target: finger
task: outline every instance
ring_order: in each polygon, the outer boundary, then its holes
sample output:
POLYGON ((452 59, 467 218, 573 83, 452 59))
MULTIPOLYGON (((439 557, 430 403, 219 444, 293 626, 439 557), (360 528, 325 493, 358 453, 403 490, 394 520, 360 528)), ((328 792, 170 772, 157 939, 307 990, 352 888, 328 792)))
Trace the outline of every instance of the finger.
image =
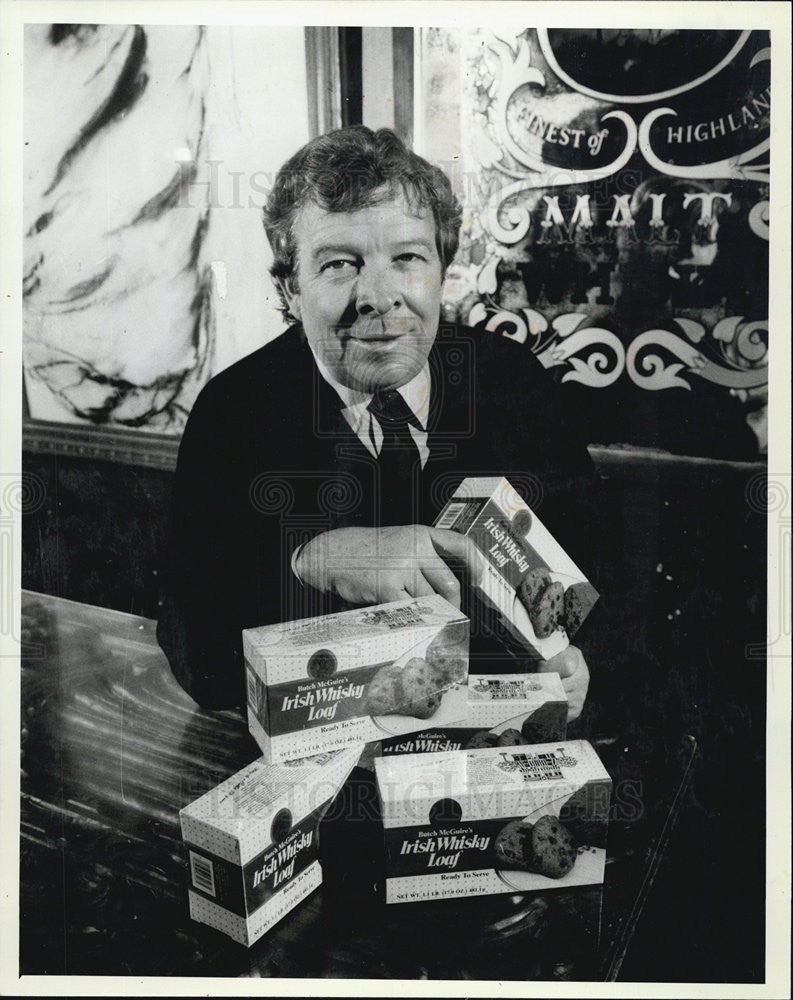
POLYGON ((447 564, 455 568, 462 567, 474 580, 478 580, 481 575, 485 565, 483 558, 472 541, 467 537, 448 529, 429 528, 430 535, 434 548, 447 564))
POLYGON ((380 603, 388 603, 393 601, 404 600, 412 596, 404 587, 394 583, 383 585, 378 594, 378 599, 380 603))
POLYGON ((442 529, 432 527, 428 529, 431 542, 436 552, 447 565, 465 565, 464 537, 457 533, 448 529, 442 529))
POLYGON ((537 672, 553 672, 560 673, 560 663, 557 656, 553 656, 546 660, 539 661, 537 668, 537 672))
POLYGON ((581 685, 576 675, 572 675, 565 677, 560 677, 561 683, 564 690, 567 694, 579 693, 581 685))
POLYGON ((458 609, 460 608, 461 600, 460 584, 456 577, 442 560, 438 560, 437 563, 422 565, 422 572, 424 577, 434 593, 438 593, 458 609))
POLYGON ((426 579, 424 574, 420 572, 412 576, 410 582, 406 585, 406 589, 409 593, 409 595, 416 598, 432 596, 436 592, 430 582, 426 579))
POLYGON ((544 661, 542 661, 538 667, 538 672, 558 672, 563 679, 570 677, 578 671, 583 656, 576 647, 570 646, 544 661))

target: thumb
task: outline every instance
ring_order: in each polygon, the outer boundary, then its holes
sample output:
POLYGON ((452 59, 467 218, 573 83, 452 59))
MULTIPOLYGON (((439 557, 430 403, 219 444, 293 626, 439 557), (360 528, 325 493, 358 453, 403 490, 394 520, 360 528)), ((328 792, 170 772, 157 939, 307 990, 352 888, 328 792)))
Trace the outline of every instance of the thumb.
POLYGON ((469 538, 449 529, 444 529, 429 527, 431 541, 436 551, 450 567, 463 566, 473 581, 477 581, 483 572, 485 564, 483 558, 469 538))
POLYGON ((570 646, 546 660, 541 662, 538 667, 538 672, 557 672, 561 678, 569 677, 577 671, 579 664, 580 651, 575 647, 570 646))

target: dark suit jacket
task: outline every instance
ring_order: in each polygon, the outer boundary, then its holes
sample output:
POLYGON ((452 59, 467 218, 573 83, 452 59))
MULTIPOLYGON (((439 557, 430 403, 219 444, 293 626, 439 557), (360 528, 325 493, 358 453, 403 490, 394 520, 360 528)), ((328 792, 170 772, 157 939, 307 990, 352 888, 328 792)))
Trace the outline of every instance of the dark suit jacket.
MULTIPOLYGON (((290 567, 291 553, 299 543, 328 528, 377 524, 377 463, 345 421, 337 395, 319 375, 301 327, 296 327, 212 379, 197 398, 183 435, 174 484, 167 589, 157 636, 181 685, 202 705, 221 709, 244 701, 241 632, 244 628, 332 611, 339 605, 296 582, 290 567)), ((432 523, 459 481, 470 475, 505 475, 585 572, 592 525, 587 486, 594 472, 582 439, 564 412, 557 389, 527 347, 497 335, 442 324, 430 355, 432 394, 428 424, 430 456, 423 470, 405 488, 403 523, 432 523)))

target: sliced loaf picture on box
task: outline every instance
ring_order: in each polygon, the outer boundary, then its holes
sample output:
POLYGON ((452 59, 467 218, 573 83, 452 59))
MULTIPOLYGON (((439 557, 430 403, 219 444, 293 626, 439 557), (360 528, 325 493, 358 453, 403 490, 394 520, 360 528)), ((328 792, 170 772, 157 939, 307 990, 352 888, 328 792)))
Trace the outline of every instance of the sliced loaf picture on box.
POLYGON ((479 579, 471 582, 471 591, 478 605, 478 612, 509 649, 516 648, 533 658, 546 660, 565 649, 591 610, 599 595, 583 573, 504 477, 464 478, 437 518, 434 526, 453 530, 470 538, 485 559, 484 569, 479 579))
POLYGON ((428 725, 447 725, 465 718, 470 620, 438 594, 243 631, 243 648, 246 665, 248 726, 267 760, 278 762, 420 730, 428 725))
POLYGON ((394 903, 504 893, 545 891, 555 888, 601 884, 604 879, 611 780, 592 746, 586 741, 569 741, 514 748, 491 748, 375 758, 375 768, 384 828, 386 903, 394 903))

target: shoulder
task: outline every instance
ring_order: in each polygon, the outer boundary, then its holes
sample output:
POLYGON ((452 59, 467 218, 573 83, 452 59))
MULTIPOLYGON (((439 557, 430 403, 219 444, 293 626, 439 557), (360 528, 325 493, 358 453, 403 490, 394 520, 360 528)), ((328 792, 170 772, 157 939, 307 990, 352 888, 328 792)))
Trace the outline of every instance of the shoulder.
POLYGON ((180 443, 180 463, 193 461, 202 466, 211 455, 223 459, 229 467, 255 452, 266 441, 272 447, 288 438, 291 426, 299 424, 296 415, 300 407, 310 405, 313 374, 311 355, 299 328, 291 327, 274 340, 220 372, 203 387, 191 408, 180 443))
POLYGON ((208 381, 199 394, 191 412, 191 420, 206 414, 214 417, 242 418, 252 413, 260 413, 263 409, 278 408, 285 399, 299 391, 299 383, 305 380, 308 386, 312 377, 311 357, 299 327, 292 326, 272 341, 223 370, 208 381))
POLYGON ((480 392, 487 393, 498 390, 503 393, 505 389, 514 389, 554 396, 559 392, 556 383, 533 353, 529 345, 490 331, 449 323, 442 323, 439 328, 438 344, 447 348, 460 351, 467 359, 480 392))
POLYGON ((529 444, 534 451, 543 450, 556 462, 590 473, 591 465, 586 449, 587 429, 584 415, 573 403, 569 395, 544 367, 527 342, 521 343, 494 332, 457 326, 449 332, 450 342, 467 340, 469 345, 472 396, 480 413, 485 414, 492 433, 505 434, 516 441, 521 448, 529 444))
POLYGON ((200 394, 216 398, 227 397, 238 398, 240 394, 253 393, 260 394, 265 387, 269 389, 283 384, 283 370, 294 369, 298 371, 311 360, 299 327, 293 326, 262 347, 231 365, 209 380, 200 394))

